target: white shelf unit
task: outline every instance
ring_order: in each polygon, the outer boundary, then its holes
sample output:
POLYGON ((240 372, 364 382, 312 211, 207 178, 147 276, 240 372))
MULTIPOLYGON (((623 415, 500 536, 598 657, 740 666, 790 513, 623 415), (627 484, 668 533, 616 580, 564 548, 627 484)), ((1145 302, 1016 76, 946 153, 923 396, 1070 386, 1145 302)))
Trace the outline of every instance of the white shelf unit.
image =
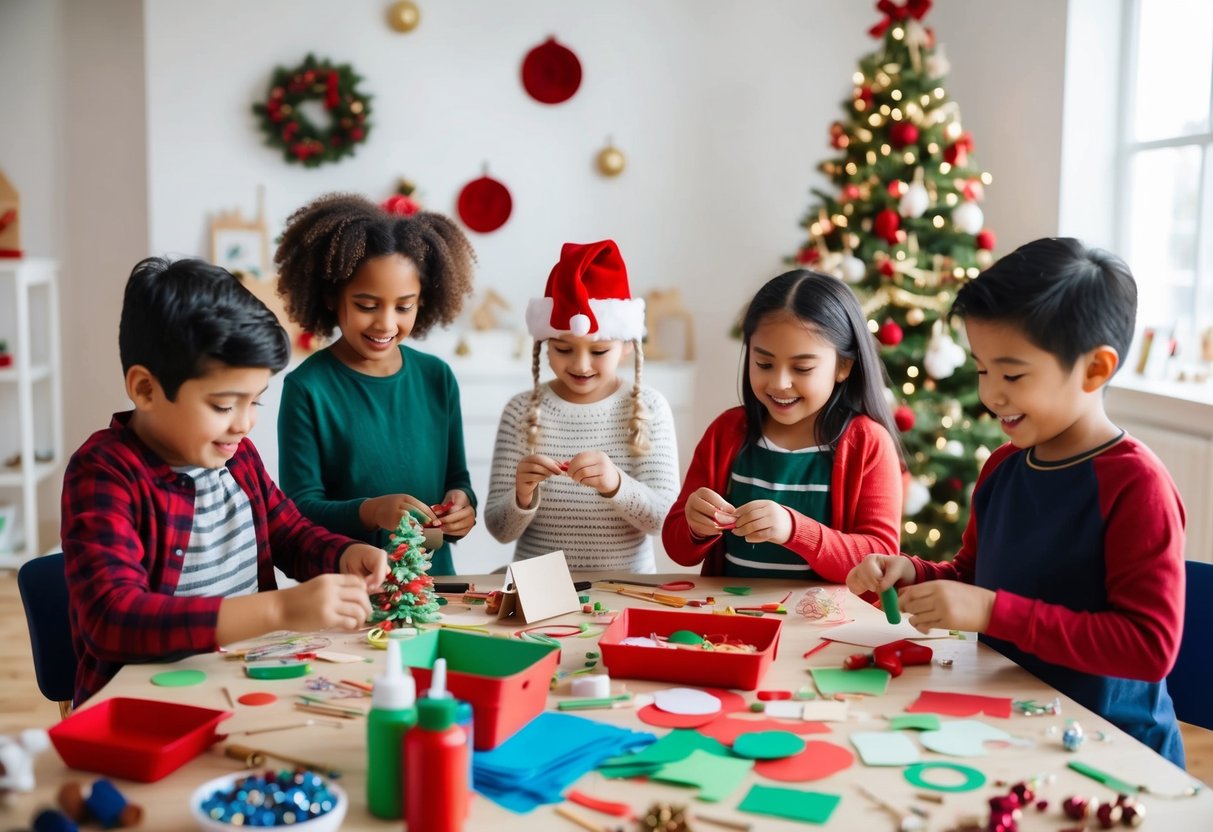
POLYGON ((61 467, 64 450, 57 262, 43 258, 0 259, 0 338, 7 340, 14 364, 0 370, 0 460, 6 461, 15 454, 20 458, 17 467, 0 466, 0 503, 17 506, 16 519, 6 546, 0 550, 0 568, 15 568, 38 553, 38 486, 61 467))

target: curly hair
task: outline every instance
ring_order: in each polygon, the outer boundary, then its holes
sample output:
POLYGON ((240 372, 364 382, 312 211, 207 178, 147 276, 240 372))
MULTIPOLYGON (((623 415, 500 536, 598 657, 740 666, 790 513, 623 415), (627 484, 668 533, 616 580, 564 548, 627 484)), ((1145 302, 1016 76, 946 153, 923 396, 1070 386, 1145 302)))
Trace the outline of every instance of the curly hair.
POLYGON ((421 284, 421 301, 411 336, 421 338, 436 324, 449 325, 461 311, 465 299, 472 291, 475 254, 466 236, 448 217, 424 211, 407 217, 387 213, 371 201, 357 194, 332 193, 321 197, 290 215, 273 259, 279 274, 277 293, 284 298, 289 317, 307 332, 327 337, 339 324, 331 305, 362 264, 368 260, 397 253, 410 259, 418 268, 421 284))

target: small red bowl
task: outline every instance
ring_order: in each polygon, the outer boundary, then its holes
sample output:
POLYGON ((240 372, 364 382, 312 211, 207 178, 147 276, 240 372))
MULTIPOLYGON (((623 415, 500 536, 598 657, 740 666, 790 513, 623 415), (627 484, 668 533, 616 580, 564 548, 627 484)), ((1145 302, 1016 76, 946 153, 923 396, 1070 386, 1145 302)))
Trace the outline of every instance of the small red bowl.
POLYGON ((50 740, 66 765, 72 768, 142 782, 154 782, 168 775, 207 749, 219 739, 215 729, 219 722, 231 716, 233 712, 152 700, 116 697, 81 710, 49 729, 50 740))

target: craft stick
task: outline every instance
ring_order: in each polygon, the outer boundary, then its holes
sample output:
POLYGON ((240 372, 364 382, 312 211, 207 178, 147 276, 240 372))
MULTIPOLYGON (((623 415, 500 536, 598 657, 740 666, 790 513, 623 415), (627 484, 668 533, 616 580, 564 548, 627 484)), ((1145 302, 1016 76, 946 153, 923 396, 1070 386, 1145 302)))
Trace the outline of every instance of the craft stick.
POLYGON ((263 765, 266 756, 303 768, 318 772, 325 773, 333 777, 339 777, 341 772, 324 765, 264 749, 257 749, 237 744, 230 744, 224 748, 225 755, 232 759, 241 760, 250 768, 257 768, 263 765))
POLYGON ((296 710, 319 714, 329 716, 334 716, 346 719, 355 719, 357 715, 351 712, 334 708, 327 706, 309 703, 297 702, 294 706, 296 710))
POLYGON ((353 680, 343 680, 338 681, 340 685, 347 686, 363 692, 369 693, 373 692, 373 686, 370 684, 353 680))
POLYGON ((221 688, 221 689, 229 707, 233 710, 235 709, 235 703, 228 688, 225 686, 221 688))
POLYGON ((746 822, 708 816, 696 813, 693 819, 696 822, 706 823, 719 826, 727 829, 738 830, 741 832, 749 832, 752 828, 752 824, 746 822))
POLYGON ((595 823, 589 819, 563 806, 555 806, 555 812, 562 817, 591 832, 609 832, 606 828, 595 823))
POLYGON ((808 658, 827 647, 834 642, 823 638, 820 643, 804 653, 802 658, 808 658))
POLYGON ((477 625, 466 625, 438 622, 438 628, 476 632, 486 634, 491 634, 491 631, 485 627, 477 625))
POLYGON ((326 719, 310 718, 303 722, 236 732, 228 736, 243 735, 253 735, 291 729, 318 725, 335 728, 344 728, 343 723, 333 719, 326 719))

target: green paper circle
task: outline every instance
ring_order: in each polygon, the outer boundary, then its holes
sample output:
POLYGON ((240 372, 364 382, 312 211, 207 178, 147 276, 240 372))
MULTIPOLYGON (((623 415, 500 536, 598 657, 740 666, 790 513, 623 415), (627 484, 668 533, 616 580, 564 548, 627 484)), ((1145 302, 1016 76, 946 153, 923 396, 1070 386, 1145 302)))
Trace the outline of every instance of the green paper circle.
POLYGON ((977 769, 963 765, 945 762, 933 762, 911 765, 903 771, 904 778, 912 785, 942 792, 962 792, 974 790, 984 785, 987 780, 986 775, 977 769), (934 769, 948 769, 962 774, 966 779, 962 783, 955 785, 942 785, 933 783, 924 778, 923 773, 934 769))
POLYGON ((149 679, 152 684, 165 687, 182 687, 196 685, 202 683, 208 677, 203 670, 175 670, 157 673, 149 679))
POLYGON ((736 755, 750 759, 763 760, 783 759, 802 752, 805 748, 805 740, 789 731, 758 731, 739 735, 732 744, 732 750, 736 755))
POLYGON ((746 586, 727 586, 722 589, 728 593, 735 595, 749 595, 752 591, 752 587, 746 586))

